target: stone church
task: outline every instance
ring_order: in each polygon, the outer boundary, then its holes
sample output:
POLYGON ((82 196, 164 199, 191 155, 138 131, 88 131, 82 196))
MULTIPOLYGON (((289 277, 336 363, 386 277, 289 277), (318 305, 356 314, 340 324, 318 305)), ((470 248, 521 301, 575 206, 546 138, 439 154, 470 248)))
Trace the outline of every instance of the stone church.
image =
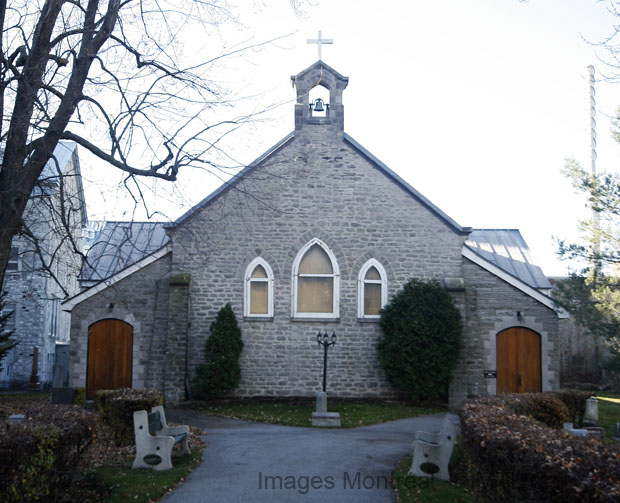
POLYGON ((163 390, 168 404, 183 400, 196 366, 200 363, 210 324, 221 307, 230 302, 242 328, 244 346, 241 358, 242 376, 236 396, 312 396, 321 388, 322 354, 316 340, 318 330, 337 333, 337 344, 329 351, 328 394, 341 397, 396 397, 377 358, 376 343, 381 332, 378 323, 380 309, 410 278, 437 279, 449 290, 464 319, 462 354, 450 388, 450 403, 454 408, 466 398, 509 391, 535 391, 559 388, 558 312, 548 294, 551 287, 516 229, 484 230, 462 227, 344 132, 343 92, 349 80, 320 60, 291 79, 296 90, 295 130, 234 177, 174 222, 166 224, 115 222, 107 226, 89 254, 89 265, 82 270, 82 292, 64 302, 63 308, 71 313, 71 386, 86 388, 89 397, 100 388, 147 387, 163 390), (330 99, 309 100, 317 85, 327 89, 330 99))

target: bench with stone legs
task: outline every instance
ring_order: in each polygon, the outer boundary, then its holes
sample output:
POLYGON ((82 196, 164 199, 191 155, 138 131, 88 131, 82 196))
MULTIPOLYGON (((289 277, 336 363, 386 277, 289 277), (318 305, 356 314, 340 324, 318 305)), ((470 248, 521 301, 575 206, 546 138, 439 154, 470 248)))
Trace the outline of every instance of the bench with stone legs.
POLYGON ((413 461, 408 475, 419 477, 426 477, 433 476, 439 479, 449 481, 449 475, 448 466, 456 440, 460 430, 459 421, 459 417, 453 414, 446 414, 442 423, 441 429, 439 433, 432 433, 421 431, 416 432, 413 443, 413 461))
POLYGON ((148 468, 156 470, 166 470, 172 468, 171 457, 175 444, 179 443, 181 447, 180 452, 174 455, 183 455, 191 453, 188 446, 189 432, 189 426, 167 426, 164 408, 156 405, 149 414, 144 410, 134 411, 134 427, 136 446, 136 457, 131 468, 148 468))

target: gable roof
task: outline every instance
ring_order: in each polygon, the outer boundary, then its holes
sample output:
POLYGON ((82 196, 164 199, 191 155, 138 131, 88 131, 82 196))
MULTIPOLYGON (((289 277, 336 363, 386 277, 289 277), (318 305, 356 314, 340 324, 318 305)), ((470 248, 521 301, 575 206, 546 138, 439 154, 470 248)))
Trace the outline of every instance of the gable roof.
POLYGON ((94 239, 94 243, 87 253, 87 259, 83 266, 78 279, 84 285, 90 282, 98 282, 109 278, 121 271, 147 257, 163 247, 168 243, 169 239, 165 231, 163 222, 133 222, 114 221, 107 222, 94 239))
POLYGON ((551 289, 551 285, 540 267, 535 262, 529 248, 518 229, 473 229, 464 244, 482 258, 498 267, 515 278, 534 288, 545 290, 551 289))
POLYGON ((70 298, 62 302, 61 307, 63 311, 71 312, 75 306, 109 287, 117 283, 159 259, 171 253, 171 244, 168 243, 160 249, 146 256, 140 260, 128 266, 106 279, 96 283, 70 298))
POLYGON ((549 294, 551 285, 539 266, 534 262, 530 251, 519 231, 515 229, 477 229, 473 231, 462 247, 462 255, 479 266, 556 312, 559 319, 569 318, 568 312, 557 306, 549 294))
MULTIPOLYGON (((471 227, 462 227, 398 175, 346 133, 344 133, 344 140, 373 164, 378 170, 391 179, 398 185, 457 233, 463 235, 471 233, 471 227)), ((176 220, 166 225, 166 227, 176 227, 189 219, 201 209, 235 186, 245 176, 270 158, 282 149, 295 138, 295 132, 293 131, 272 147, 232 178, 210 194, 176 220)))
POLYGON ((349 82, 349 78, 341 74, 321 60, 317 60, 317 61, 295 75, 291 76, 291 81, 294 83, 305 75, 312 72, 316 69, 316 70, 320 70, 324 69, 328 72, 332 74, 336 79, 342 81, 345 85, 349 82))
POLYGON ((419 202, 439 218, 456 232, 462 235, 468 235, 471 231, 471 227, 462 227, 424 196, 393 171, 386 165, 345 132, 344 139, 352 146, 369 160, 382 172, 394 181, 419 202))
POLYGON ((84 227, 87 222, 87 212, 78 153, 76 143, 69 141, 59 141, 54 150, 53 154, 44 167, 38 179, 38 184, 34 191, 41 190, 44 194, 49 195, 52 193, 52 188, 60 185, 61 176, 66 175, 71 159, 74 159, 74 173, 77 192, 77 196, 79 200, 81 222, 84 227), (58 171, 60 170, 61 175, 60 177, 58 171))
POLYGON ((56 166, 56 160, 58 163, 58 167, 63 174, 72 156, 77 150, 77 145, 75 142, 59 141, 53 153, 53 157, 48 160, 41 173, 39 180, 52 180, 57 182, 58 176, 58 172, 56 166))

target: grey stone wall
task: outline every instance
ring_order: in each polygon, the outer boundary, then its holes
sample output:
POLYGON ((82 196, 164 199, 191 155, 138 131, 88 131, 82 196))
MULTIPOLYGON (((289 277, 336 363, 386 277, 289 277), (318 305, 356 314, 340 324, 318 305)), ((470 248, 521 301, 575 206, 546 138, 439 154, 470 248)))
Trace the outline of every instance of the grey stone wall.
POLYGON ((19 234, 13 240, 12 245, 19 248, 19 271, 7 271, 3 286, 6 308, 13 311, 14 338, 19 343, 3 360, 3 370, 0 374, 0 387, 22 388, 29 382, 32 369, 34 347, 38 347, 38 376, 42 387, 51 384, 56 343, 68 343, 69 335, 69 315, 60 311, 60 304, 67 294, 72 295, 78 292, 77 276, 81 265, 81 257, 73 251, 73 245, 67 238, 68 232, 76 246, 80 248, 82 225, 82 196, 79 178, 79 162, 76 149, 63 168, 63 177, 39 185, 33 193, 34 197, 28 202, 23 217, 29 230, 36 239, 36 244, 29 238, 19 234), (41 257, 48 268, 44 269, 41 257), (56 279, 51 279, 50 270, 56 279), (61 196, 65 201, 61 206, 61 196))
POLYGON ((5 275, 4 288, 6 295, 4 301, 5 308, 14 312, 11 322, 14 334, 14 338, 19 344, 10 351, 3 361, 2 384, 5 387, 21 388, 28 384, 32 368, 34 347, 38 347, 38 369, 39 381, 45 384, 46 380, 46 363, 49 354, 53 354, 55 350, 55 341, 46 332, 46 311, 45 290, 47 283, 47 278, 39 273, 33 273, 27 274, 22 271, 10 272, 5 275))
POLYGON ((463 267, 466 287, 465 292, 465 309, 464 342, 460 360, 451 385, 450 396, 450 406, 455 409, 467 398, 496 394, 496 380, 484 378, 484 370, 496 370, 496 335, 506 328, 522 326, 537 332, 541 337, 541 354, 542 388, 545 391, 559 388, 560 366, 558 323, 558 317, 554 311, 467 259, 463 258, 463 267), (522 320, 517 319, 516 311, 522 312, 522 320))
POLYGON ((221 307, 229 301, 240 321, 245 346, 241 357, 242 379, 236 394, 243 396, 269 395, 286 396, 311 395, 319 389, 322 376, 322 354, 315 339, 318 329, 337 332, 338 342, 329 355, 328 392, 332 395, 352 397, 386 397, 394 394, 376 357, 376 341, 381 331, 376 322, 360 322, 357 316, 358 274, 362 265, 370 258, 378 260, 386 269, 390 296, 412 277, 445 279, 462 277, 461 247, 464 239, 339 136, 327 134, 322 125, 306 124, 287 145, 247 175, 236 185, 170 232, 173 245, 173 270, 191 274, 190 295, 189 363, 190 373, 202 359, 202 351, 210 324, 221 307), (313 238, 321 239, 335 254, 340 270, 340 314, 336 321, 302 321, 292 318, 292 264, 300 249, 313 238), (244 273, 248 264, 257 256, 264 258, 274 271, 274 317, 268 320, 243 320, 244 273))
POLYGON ((105 319, 119 319, 133 326, 133 343, 132 388, 155 387, 161 389, 161 384, 164 380, 164 362, 166 358, 166 326, 169 289, 170 253, 120 281, 76 305, 72 311, 70 351, 71 358, 70 387, 86 387, 88 353, 88 329, 93 323, 105 319))

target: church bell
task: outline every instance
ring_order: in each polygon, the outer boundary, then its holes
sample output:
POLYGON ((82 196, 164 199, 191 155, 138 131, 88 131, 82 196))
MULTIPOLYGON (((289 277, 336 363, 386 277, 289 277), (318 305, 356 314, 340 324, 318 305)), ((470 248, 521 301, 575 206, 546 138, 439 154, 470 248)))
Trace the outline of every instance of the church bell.
POLYGON ((317 98, 311 106, 311 109, 315 112, 323 112, 325 111, 324 104, 323 100, 321 98, 317 98))

